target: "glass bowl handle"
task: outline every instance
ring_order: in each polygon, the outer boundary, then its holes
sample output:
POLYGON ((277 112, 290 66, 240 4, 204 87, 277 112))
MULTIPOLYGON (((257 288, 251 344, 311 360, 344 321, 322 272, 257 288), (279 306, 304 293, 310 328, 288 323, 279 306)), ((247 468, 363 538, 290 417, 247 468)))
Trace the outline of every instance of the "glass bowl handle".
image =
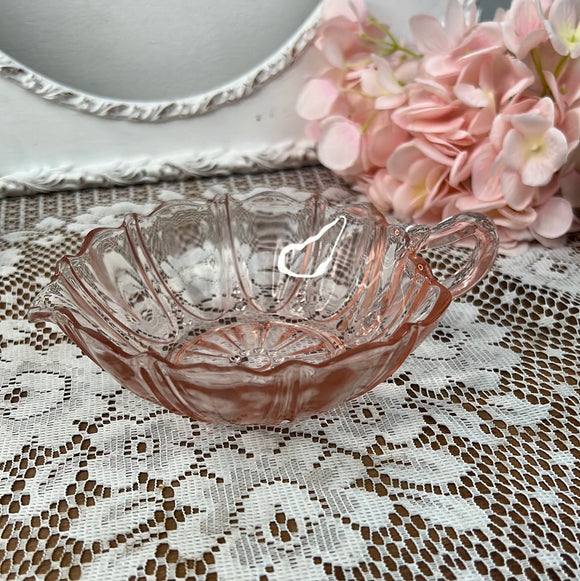
POLYGON ((499 243, 497 231, 493 222, 486 216, 474 213, 462 213, 447 219, 432 227, 412 226, 407 230, 412 240, 418 235, 421 239, 417 246, 425 248, 437 248, 454 244, 465 239, 471 238, 474 242, 467 261, 458 271, 441 282, 450 290, 453 299, 460 297, 481 281, 491 268, 497 255, 499 243))

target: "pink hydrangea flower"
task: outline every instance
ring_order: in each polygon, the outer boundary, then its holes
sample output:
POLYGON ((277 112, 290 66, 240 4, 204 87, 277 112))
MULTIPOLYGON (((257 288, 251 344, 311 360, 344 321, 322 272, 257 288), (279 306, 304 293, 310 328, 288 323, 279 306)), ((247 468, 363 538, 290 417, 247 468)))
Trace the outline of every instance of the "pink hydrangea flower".
POLYGON ((402 219, 413 222, 420 219, 440 200, 446 196, 450 189, 448 178, 450 168, 428 157, 417 142, 412 141, 397 148, 387 162, 387 170, 392 177, 398 180, 399 184, 392 194, 391 204, 393 212, 402 219))
POLYGON ((518 59, 523 59, 536 47, 547 40, 548 35, 541 15, 547 12, 550 4, 550 0, 543 0, 537 3, 526 0, 513 0, 509 11, 505 13, 504 18, 501 24, 502 28, 504 43, 508 51, 512 52, 518 59))
POLYGON ((458 74, 463 66, 472 59, 482 54, 502 49, 502 33, 499 23, 484 23, 476 26, 477 18, 475 2, 469 2, 464 5, 458 0, 449 0, 446 13, 444 27, 434 16, 424 15, 415 15, 410 20, 410 26, 413 37, 418 48, 424 55, 422 66, 427 73, 435 77, 452 77, 458 74))
POLYGON ((568 149, 566 137, 562 132, 554 126, 554 105, 552 100, 546 98, 541 101, 540 109, 545 111, 525 113, 513 116, 511 120, 512 127, 506 135, 503 144, 503 157, 506 167, 518 173, 519 179, 524 186, 543 186, 548 184, 554 175, 566 162, 568 155, 568 149))
POLYGON ((436 55, 445 57, 451 54, 464 42, 466 35, 474 26, 476 22, 476 7, 474 2, 467 3, 467 10, 459 0, 449 0, 444 21, 445 25, 432 15, 416 15, 411 18, 409 24, 418 49, 425 55, 430 56, 436 55))
POLYGON ((307 133, 317 141, 319 160, 372 200, 380 209, 403 221, 433 223, 458 212, 475 211, 488 215, 497 225, 503 253, 523 251, 533 240, 550 247, 564 242, 566 233, 580 228, 580 0, 513 0, 510 9, 497 12, 494 22, 478 22, 474 1, 449 0, 444 23, 425 15, 415 15, 409 23, 415 45, 397 39, 390 28, 369 16, 363 0, 324 0, 323 17, 316 43, 329 67, 306 82, 298 98, 297 111, 308 122, 307 133))
POLYGON ((321 163, 327 167, 338 172, 345 172, 359 165, 362 148, 363 135, 360 127, 355 123, 346 118, 337 116, 327 118, 321 125, 320 137, 318 149, 318 155, 321 163))
POLYGON ((580 0, 555 0, 550 9, 546 27, 553 47, 556 52, 561 55, 568 55, 574 59, 580 56, 580 0))
POLYGON ((372 60, 373 66, 369 66, 360 72, 360 84, 362 92, 371 97, 375 97, 374 105, 376 109, 394 109, 404 104, 407 100, 407 96, 403 86, 397 76, 396 71, 391 65, 387 59, 373 55, 372 60))
POLYGON ((336 101, 340 95, 340 89, 331 78, 311 78, 304 86, 299 95, 296 107, 298 114, 303 118, 310 121, 323 119, 330 114, 336 101))

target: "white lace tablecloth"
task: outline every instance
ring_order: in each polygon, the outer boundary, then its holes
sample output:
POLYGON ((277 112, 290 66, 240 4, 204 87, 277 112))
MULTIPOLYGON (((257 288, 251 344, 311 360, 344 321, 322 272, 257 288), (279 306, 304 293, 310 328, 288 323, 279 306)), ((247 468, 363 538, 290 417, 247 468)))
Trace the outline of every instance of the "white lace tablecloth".
MULTIPOLYGON (((580 579, 580 398, 579 385, 580 239, 572 239, 564 249, 548 250, 535 246, 520 257, 500 258, 490 276, 473 291, 450 307, 436 330, 389 380, 358 400, 311 419, 278 427, 209 426, 170 413, 133 395, 101 371, 55 328, 26 322, 27 307, 38 290, 45 285, 61 255, 77 251, 86 231, 97 225, 115 225, 128 211, 148 212, 163 199, 200 195, 207 190, 249 191, 259 186, 321 191, 339 182, 323 169, 315 168, 261 175, 0 200, 0 579, 44 579, 145 580, 175 579, 252 580, 385 579, 580 579)), ((455 263, 452 255, 433 257, 437 269, 455 263)))

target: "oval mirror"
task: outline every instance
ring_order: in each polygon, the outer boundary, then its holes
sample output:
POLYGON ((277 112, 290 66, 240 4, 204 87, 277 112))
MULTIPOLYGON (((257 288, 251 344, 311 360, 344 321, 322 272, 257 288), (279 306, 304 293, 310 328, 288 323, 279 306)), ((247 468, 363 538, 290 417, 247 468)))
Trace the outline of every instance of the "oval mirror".
MULTIPOLYGON (((112 3, 99 0, 45 0, 31 8, 29 3, 18 0, 4 0, 0 5, 0 49, 4 55, 55 85, 93 97, 113 101, 151 103, 187 101, 192 107, 178 111, 180 117, 205 112, 206 108, 232 101, 246 94, 288 65, 306 44, 316 23, 317 0, 296 0, 292 2, 212 0, 126 0, 112 3), (234 92, 234 87, 245 88, 234 92)), ((109 106, 107 116, 123 117, 122 108, 109 106)))

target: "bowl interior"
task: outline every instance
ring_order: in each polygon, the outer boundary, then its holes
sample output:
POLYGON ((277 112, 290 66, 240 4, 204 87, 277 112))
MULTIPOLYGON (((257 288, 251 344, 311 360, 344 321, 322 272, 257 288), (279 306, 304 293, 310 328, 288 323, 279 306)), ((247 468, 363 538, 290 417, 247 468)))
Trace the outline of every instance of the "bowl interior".
POLYGON ((102 335, 129 354, 148 353, 176 365, 242 366, 258 370, 272 369, 287 361, 298 360, 318 365, 346 351, 371 342, 394 340, 410 323, 426 324, 449 303, 448 291, 437 282, 422 259, 409 251, 408 238, 401 227, 387 225, 382 216, 368 204, 334 205, 317 196, 300 201, 271 191, 241 201, 223 196, 211 201, 169 202, 147 217, 129 216, 121 228, 93 231, 77 256, 64 258, 52 286, 37 302, 37 311, 66 308, 66 318, 91 333, 102 335))

